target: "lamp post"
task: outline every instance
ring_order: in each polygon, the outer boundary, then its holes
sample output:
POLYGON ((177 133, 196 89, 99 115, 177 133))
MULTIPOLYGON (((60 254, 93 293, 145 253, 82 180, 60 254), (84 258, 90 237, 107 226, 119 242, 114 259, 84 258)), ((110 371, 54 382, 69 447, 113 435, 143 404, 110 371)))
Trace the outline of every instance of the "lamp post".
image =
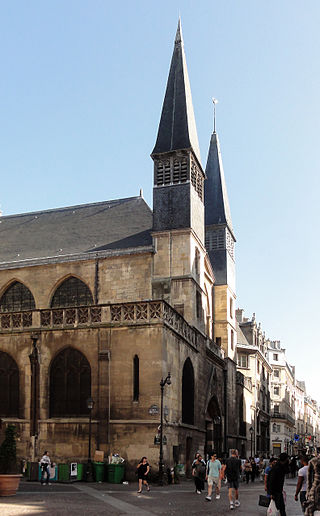
POLYGON ((253 457, 253 438, 254 428, 251 426, 249 430, 251 438, 251 457, 253 457))
POLYGON ((161 394, 161 398, 160 419, 160 442, 159 463, 159 485, 162 486, 163 484, 163 405, 164 387, 167 383, 167 385, 171 385, 171 374, 169 371, 165 379, 162 378, 160 382, 161 394))
POLYGON ((92 411, 94 404, 94 400, 90 396, 87 400, 87 407, 89 411, 89 432, 88 453, 88 457, 86 475, 86 481, 88 482, 92 482, 93 480, 93 473, 91 457, 91 431, 92 415, 92 411))

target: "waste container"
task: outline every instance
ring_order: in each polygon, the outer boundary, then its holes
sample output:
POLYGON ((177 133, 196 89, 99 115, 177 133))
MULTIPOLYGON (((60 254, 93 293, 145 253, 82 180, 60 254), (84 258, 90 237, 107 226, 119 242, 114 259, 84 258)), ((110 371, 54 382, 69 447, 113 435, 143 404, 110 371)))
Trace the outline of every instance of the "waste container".
POLYGON ((78 463, 77 472, 77 481, 79 481, 83 480, 84 472, 84 464, 80 463, 78 463))
POLYGON ((70 468, 69 464, 59 464, 58 467, 58 478, 59 482, 69 482, 70 480, 70 468))
POLYGON ((93 462, 93 464, 94 478, 96 482, 102 482, 104 479, 104 462, 93 462))
POLYGON ((107 478, 108 482, 112 483, 117 484, 121 483, 124 477, 125 469, 125 465, 123 464, 109 464, 107 467, 107 478))
POLYGON ((39 463, 37 462, 27 462, 27 470, 26 468, 27 474, 27 479, 30 481, 37 481, 38 479, 38 475, 39 463))

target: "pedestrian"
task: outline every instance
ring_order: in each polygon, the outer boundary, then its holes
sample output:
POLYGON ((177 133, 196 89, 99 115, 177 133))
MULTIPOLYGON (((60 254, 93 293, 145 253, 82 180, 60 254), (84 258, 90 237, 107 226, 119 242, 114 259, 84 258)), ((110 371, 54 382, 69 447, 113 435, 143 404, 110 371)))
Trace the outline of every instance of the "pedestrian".
POLYGON ((303 512, 304 512, 304 503, 306 499, 307 484, 308 468, 308 458, 305 456, 301 456, 300 459, 300 463, 302 466, 298 471, 298 479, 297 483, 295 496, 295 500, 298 501, 298 496, 300 492, 300 501, 303 512))
POLYGON ((46 474, 46 485, 51 485, 50 480, 50 469, 51 461, 47 451, 45 451, 40 461, 41 473, 41 485, 45 485, 44 478, 45 472, 46 474))
POLYGON ((241 461, 238 457, 238 451, 235 449, 231 449, 231 456, 226 461, 226 468, 225 473, 227 478, 228 484, 228 494, 230 506, 230 510, 232 510, 236 507, 240 507, 239 494, 239 478, 241 474, 241 461), (235 500, 232 499, 235 495, 235 500))
POLYGON ((246 482, 247 484, 249 483, 249 479, 252 471, 252 466, 250 460, 247 458, 245 461, 244 466, 244 470, 246 482))
POLYGON ((253 482, 255 481, 256 471, 257 466, 256 465, 255 459, 252 457, 250 458, 251 468, 251 481, 253 482))
POLYGON ((287 453, 281 453, 278 461, 271 469, 268 475, 268 491, 275 502, 277 510, 280 511, 280 516, 286 516, 285 504, 283 495, 283 491, 285 476, 289 471, 289 459, 287 453))
POLYGON ((319 514, 318 511, 320 511, 320 448, 317 448, 318 455, 309 461, 308 469, 307 490, 306 497, 307 497, 305 513, 305 516, 309 516, 319 514))
POLYGON ((204 488, 204 482, 206 475, 206 467, 205 463, 202 458, 201 454, 199 454, 193 463, 193 465, 192 474, 194 478, 195 485, 196 491, 197 494, 201 494, 201 493, 204 488))
POLYGON ((138 479, 138 493, 141 493, 143 485, 145 485, 147 489, 147 491, 150 491, 150 487, 147 480, 150 469, 150 467, 147 461, 147 457, 143 456, 137 467, 138 479))
POLYGON ((272 467, 276 464, 277 460, 277 458, 273 457, 271 457, 268 464, 265 469, 264 482, 265 491, 266 491, 268 497, 271 497, 271 495, 269 491, 268 484, 269 474, 271 470, 272 467))
POLYGON ((208 483, 208 494, 206 497, 206 501, 211 501, 211 497, 213 488, 215 485, 215 490, 216 500, 220 499, 220 480, 221 462, 217 459, 217 455, 214 451, 211 454, 211 459, 207 461, 206 474, 206 479, 208 483))
POLYGON ((295 478, 296 475, 297 465, 296 457, 294 456, 292 456, 290 462, 290 468, 291 478, 295 478))

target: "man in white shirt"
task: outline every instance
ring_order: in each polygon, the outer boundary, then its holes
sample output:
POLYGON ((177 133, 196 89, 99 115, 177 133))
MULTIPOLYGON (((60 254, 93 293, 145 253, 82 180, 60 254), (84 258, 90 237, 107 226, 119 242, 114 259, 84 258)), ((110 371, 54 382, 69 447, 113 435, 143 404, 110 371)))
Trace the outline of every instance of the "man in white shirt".
POLYGON ((42 457, 40 462, 41 470, 41 485, 44 485, 44 476, 45 472, 47 476, 46 479, 46 484, 49 485, 50 485, 50 481, 49 483, 50 477, 50 472, 49 467, 51 463, 51 461, 47 451, 45 451, 43 456, 42 457))
POLYGON ((302 508, 302 509, 304 513, 304 508, 303 504, 306 499, 307 484, 308 466, 308 460, 306 456, 303 456, 299 458, 302 465, 302 466, 298 471, 298 479, 297 483, 295 496, 295 500, 298 501, 298 495, 300 492, 300 501, 302 508))

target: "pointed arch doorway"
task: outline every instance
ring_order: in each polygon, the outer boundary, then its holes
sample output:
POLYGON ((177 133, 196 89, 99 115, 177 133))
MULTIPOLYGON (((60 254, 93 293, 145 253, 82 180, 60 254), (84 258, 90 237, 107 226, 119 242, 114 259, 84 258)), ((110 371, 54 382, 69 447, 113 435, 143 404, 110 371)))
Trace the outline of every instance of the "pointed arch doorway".
POLYGON ((217 453, 218 457, 222 457, 222 422, 221 413, 218 401, 215 395, 210 400, 207 408, 206 417, 206 431, 205 454, 208 456, 213 449, 217 453))

